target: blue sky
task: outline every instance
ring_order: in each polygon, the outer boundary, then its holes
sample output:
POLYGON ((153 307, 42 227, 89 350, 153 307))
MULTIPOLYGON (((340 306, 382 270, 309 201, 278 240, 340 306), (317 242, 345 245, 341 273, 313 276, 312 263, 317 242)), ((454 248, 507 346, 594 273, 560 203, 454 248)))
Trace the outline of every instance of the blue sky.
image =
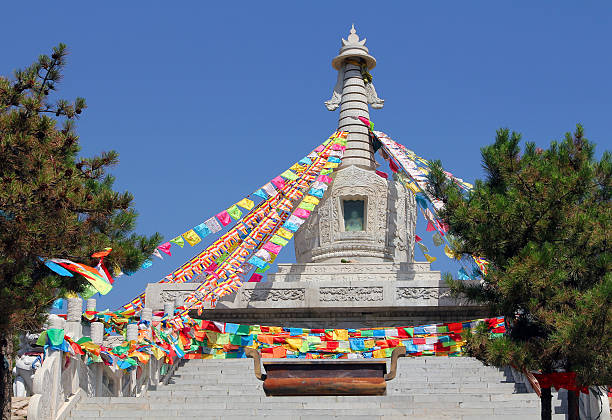
MULTIPOLYGON (((3 5, 5 41, 0 59, 0 73, 4 75, 28 64, 60 42, 68 44, 71 54, 59 95, 64 98, 85 97, 89 106, 77 125, 85 157, 110 149, 119 151, 121 163, 113 169, 117 189, 132 191, 139 214, 138 232, 160 232, 169 240, 231 205, 291 165, 335 130, 339 113, 327 111, 323 104, 330 96, 337 76, 330 63, 353 22, 379 64, 372 72, 378 95, 386 101, 384 109, 371 112, 376 127, 425 158, 442 160, 448 170, 470 182, 482 176, 479 148, 493 141, 496 128, 507 127, 523 133, 523 138, 544 147, 581 122, 589 139, 597 143, 598 156, 612 145, 608 127, 612 114, 611 1, 428 2, 336 2, 204 2, 150 2, 137 4, 113 2, 99 4, 65 1, 50 9, 48 3, 32 2, 26 11, 18 1, 3 5)), ((204 248, 202 244, 182 249, 147 270, 119 278, 113 291, 99 300, 99 308, 118 306, 204 248)), ((432 269, 456 271, 440 249, 432 269)), ((281 262, 294 262, 292 245, 277 258, 281 262)), ((425 224, 419 220, 418 231, 425 236, 425 224)))

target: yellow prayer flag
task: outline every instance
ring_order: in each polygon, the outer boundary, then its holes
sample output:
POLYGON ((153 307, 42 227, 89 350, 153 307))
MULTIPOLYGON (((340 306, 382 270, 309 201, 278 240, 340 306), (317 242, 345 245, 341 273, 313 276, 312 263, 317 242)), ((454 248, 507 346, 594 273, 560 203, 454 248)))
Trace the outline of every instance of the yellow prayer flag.
POLYGON ((327 162, 324 166, 324 168, 335 168, 339 166, 339 163, 333 162, 327 162))
POLYGON ((375 341, 376 340, 371 339, 367 339, 365 340, 364 341, 364 345, 366 349, 370 349, 374 347, 375 341))
POLYGON ((335 329, 333 332, 333 340, 340 341, 347 341, 348 339, 348 330, 342 329, 335 329))
POLYGON ((254 202, 251 200, 247 198, 243 198, 243 199, 236 203, 239 206, 244 208, 248 210, 251 210, 254 206, 254 202))
POLYGON ((385 350, 383 349, 379 349, 381 350, 377 350, 373 351, 373 357, 376 358, 384 358, 386 357, 385 350))
POLYGON ((286 342, 290 350, 299 351, 302 345, 302 339, 300 338, 288 338, 287 337, 286 342))
POLYGON ((151 351, 154 357, 158 360, 159 360, 167 354, 161 349, 157 347, 153 346, 151 347, 151 351))
POLYGON ((293 233, 290 231, 282 227, 278 229, 277 234, 282 237, 289 240, 290 239, 293 237, 293 233))
POLYGON ((445 254, 450 258, 452 259, 456 258, 456 254, 452 251, 448 245, 445 245, 444 250, 445 254))
POLYGON ((420 192, 420 188, 414 183, 410 182, 412 183, 407 183, 406 186, 414 193, 418 193, 420 192))
POLYGON ((191 229, 183 234, 182 237, 192 246, 193 246, 201 242, 201 239, 193 229, 191 229))
POLYGON ((278 334, 282 333, 282 327, 269 327, 269 333, 272 334, 278 334))
POLYGON ((436 257, 432 257, 432 256, 428 254, 424 254, 425 257, 429 263, 431 263, 435 261, 436 261, 437 258, 436 257))
POLYGON ((319 199, 313 196, 306 196, 303 200, 303 202, 311 203, 315 205, 319 204, 319 199))

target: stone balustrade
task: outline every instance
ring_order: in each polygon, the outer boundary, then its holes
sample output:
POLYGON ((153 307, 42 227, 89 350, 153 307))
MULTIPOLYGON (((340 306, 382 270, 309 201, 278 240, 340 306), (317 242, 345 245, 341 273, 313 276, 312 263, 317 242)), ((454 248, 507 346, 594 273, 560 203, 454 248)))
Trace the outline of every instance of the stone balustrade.
MULTIPOLYGON (((28 408, 28 420, 57 420, 67 418, 77 402, 87 397, 125 397, 142 396, 149 390, 155 390, 157 386, 168 381, 178 363, 165 364, 163 359, 157 360, 152 356, 147 364, 138 363, 137 368, 127 372, 114 366, 107 366, 101 362, 86 365, 84 357, 59 350, 46 349, 43 363, 33 376, 32 394, 28 408)), ((63 329, 75 342, 83 336, 83 331, 87 331, 94 343, 111 347, 119 344, 123 341, 123 337, 116 341, 113 337, 104 338, 104 325, 100 322, 93 322, 89 325, 84 326, 81 321, 83 301, 79 298, 68 299, 68 309, 66 321, 56 315, 49 315, 49 328, 63 329)), ((127 327, 127 340, 137 340, 139 332, 139 325, 130 323, 127 327)), ((151 309, 143 309, 140 319, 151 322, 153 317, 151 309)), ((88 299, 86 306, 86 310, 93 311, 96 304, 94 299, 88 299)), ((140 328, 148 331, 151 337, 151 325, 145 326, 141 324, 140 328)), ((167 310, 174 313, 174 305, 168 305, 167 310)))

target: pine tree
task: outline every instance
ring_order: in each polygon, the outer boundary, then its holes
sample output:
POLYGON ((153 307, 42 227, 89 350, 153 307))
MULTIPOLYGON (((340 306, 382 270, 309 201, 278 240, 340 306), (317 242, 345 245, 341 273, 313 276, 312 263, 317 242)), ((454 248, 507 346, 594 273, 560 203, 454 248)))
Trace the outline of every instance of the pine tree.
POLYGON ((51 97, 61 79, 67 53, 66 45, 58 44, 50 56, 41 55, 35 63, 23 70, 17 70, 12 79, 0 77, 0 400, 4 420, 9 418, 11 386, 11 364, 14 337, 21 331, 39 329, 53 301, 67 292, 82 292, 88 283, 82 276, 60 277, 43 265, 40 258, 65 258, 93 266, 98 262, 88 256, 109 246, 113 251, 104 261, 109 268, 118 267, 125 271, 136 271, 161 241, 160 235, 142 236, 133 233, 137 215, 132 205, 133 195, 112 190, 114 178, 105 172, 108 167, 118 162, 117 152, 110 151, 93 158, 79 158, 79 139, 74 130, 76 120, 86 107, 84 99, 50 101, 51 97))
MULTIPOLYGON (((598 162, 594 157, 594 144, 583 137, 583 129, 579 124, 574 134, 567 133, 563 141, 551 143, 548 150, 539 149, 532 143, 526 143, 522 155, 519 144, 521 136, 506 129, 498 130, 495 143, 481 149, 483 166, 487 176, 486 180, 476 182, 473 191, 467 196, 462 195, 457 187, 445 177, 440 162, 436 162, 430 175, 431 193, 441 199, 445 206, 440 215, 448 223, 459 252, 483 257, 491 262, 489 271, 480 284, 471 284, 446 277, 455 293, 463 293, 474 301, 486 304, 492 314, 505 316, 509 332, 504 338, 492 340, 484 333, 473 335, 468 341, 470 353, 486 363, 501 367, 508 365, 527 370, 576 372, 579 386, 612 384, 612 283, 610 246, 612 238, 612 164, 610 152, 606 150, 598 162)), ((550 388, 542 390, 542 418, 551 418, 550 388)), ((576 398, 570 398, 572 414, 576 398)))

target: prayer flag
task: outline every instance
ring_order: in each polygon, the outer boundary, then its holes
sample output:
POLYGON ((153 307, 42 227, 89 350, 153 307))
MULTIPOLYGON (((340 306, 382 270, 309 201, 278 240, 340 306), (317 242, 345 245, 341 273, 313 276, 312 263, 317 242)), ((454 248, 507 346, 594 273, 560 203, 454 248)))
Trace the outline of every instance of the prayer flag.
POLYGON ((227 209, 227 213, 234 219, 237 220, 241 218, 242 214, 241 210, 236 206, 238 205, 234 205, 227 209))
POLYGON ((436 233, 434 233, 432 238, 435 246, 439 246, 443 244, 444 242, 443 238, 441 236, 437 231, 436 233))
POLYGON ((231 221, 230 215, 229 214, 227 210, 225 210, 216 215, 216 216, 223 226, 224 226, 228 225, 231 221))
POLYGON ((261 188, 254 192, 254 196, 255 195, 265 200, 266 199, 269 197, 267 195, 261 188))
POLYGON ((290 180, 295 180, 297 179, 297 175, 295 173, 290 170, 287 170, 281 174, 282 177, 287 179, 290 180))
POLYGON ((191 229, 183 234, 182 236, 189 244, 189 245, 193 246, 201 242, 201 239, 193 229, 191 229))
POLYGON ((71 273, 63 267, 53 262, 49 261, 45 261, 44 264, 50 269, 56 273, 62 276, 69 277, 73 277, 73 274, 71 273))
POLYGON ((209 228, 205 223, 201 223, 193 228, 193 230, 197 233, 200 238, 204 238, 210 234, 211 233, 209 228))
POLYGON ((310 202, 306 202, 305 200, 303 201, 302 201, 298 207, 298 209, 302 209, 306 210, 311 211, 315 209, 315 204, 314 204, 310 202))
POLYGON ((257 273, 253 273, 248 282, 260 282, 263 277, 262 275, 257 273))
POLYGON ((163 260, 163 256, 161 254, 158 249, 156 249, 154 250, 152 255, 158 258, 163 260))
POLYGON ((281 189, 285 186, 285 182, 284 179, 279 176, 278 176, 271 180, 273 185, 280 189, 281 189))
POLYGON ((184 239, 181 237, 183 236, 179 236, 175 238, 170 240, 170 242, 175 244, 181 247, 181 249, 184 245, 184 239))
POLYGON ((248 210, 251 210, 254 206, 254 202, 251 200, 247 198, 244 198, 238 202, 237 205, 244 208, 248 210))
POLYGON ((207 226, 211 233, 215 233, 220 231, 222 228, 220 224, 218 222, 214 217, 212 217, 207 220, 203 223, 207 226))
POLYGON ((171 246, 170 242, 167 242, 163 244, 159 246, 158 245, 158 249, 170 256, 171 256, 171 252, 170 251, 171 246))
POLYGON ((314 205, 315 205, 319 204, 319 199, 315 197, 311 196, 306 196, 303 200, 302 202, 311 203, 314 205))
POLYGON ((271 183, 267 183, 261 188, 271 197, 275 196, 277 193, 276 189, 275 188, 271 183))

